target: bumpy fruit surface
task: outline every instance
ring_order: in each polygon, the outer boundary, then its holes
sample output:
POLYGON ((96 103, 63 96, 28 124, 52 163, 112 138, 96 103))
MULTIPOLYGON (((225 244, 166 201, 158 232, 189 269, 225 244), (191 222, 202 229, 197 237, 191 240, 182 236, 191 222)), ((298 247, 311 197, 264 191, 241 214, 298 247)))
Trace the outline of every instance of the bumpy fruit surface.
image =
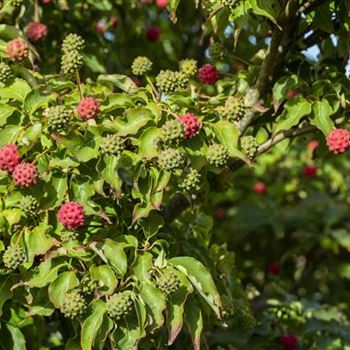
POLYGON ((241 1, 239 0, 221 0, 221 2, 222 6, 232 9, 233 9, 238 6, 241 1))
POLYGON ((75 231, 70 231, 66 230, 60 233, 60 237, 62 241, 63 242, 67 242, 76 240, 79 236, 79 232, 75 231))
POLYGON ((158 27, 149 27, 146 32, 146 36, 148 40, 153 42, 158 41, 159 38, 161 33, 161 29, 158 27))
POLYGON ((198 171, 198 170, 192 168, 188 170, 183 174, 179 184, 179 187, 184 190, 188 192, 198 192, 200 189, 201 175, 198 171))
POLYGON ((185 74, 181 72, 177 72, 169 70, 161 70, 159 74, 157 75, 156 80, 156 84, 161 91, 165 93, 169 93, 173 92, 178 89, 183 89, 187 87, 188 83, 188 78, 185 74))
POLYGON ((240 141, 241 147, 246 156, 250 159, 253 159, 257 152, 259 146, 254 136, 248 135, 250 136, 246 136, 242 137, 240 141))
POLYGON ((224 106, 221 110, 221 114, 226 118, 231 121, 238 121, 242 119, 246 114, 247 108, 245 105, 243 96, 230 96, 225 102, 224 106))
POLYGON ((209 48, 209 53, 211 57, 218 60, 222 60, 225 56, 226 53, 225 48, 222 44, 218 42, 215 42, 211 44, 209 48))
POLYGON ((229 152, 226 146, 219 144, 213 144, 208 147, 208 148, 206 157, 210 164, 211 164, 217 167, 220 167, 225 166, 229 158, 229 152))
POLYGON ((340 154, 346 152, 350 147, 350 133, 348 130, 344 129, 334 129, 328 134, 327 139, 327 145, 330 151, 334 153, 335 154, 340 154))
POLYGON ((98 100, 92 97, 88 97, 81 99, 78 105, 77 110, 79 116, 86 120, 95 118, 98 114, 100 110, 100 104, 98 100))
POLYGON ((67 35, 63 41, 62 46, 62 51, 67 54, 71 53, 73 51, 78 51, 78 52, 82 51, 85 47, 85 42, 82 37, 74 33, 71 33, 67 35))
POLYGON ((48 120, 48 125, 51 130, 56 132, 60 132, 65 130, 70 123, 72 119, 72 112, 62 105, 58 105, 60 106, 55 106, 47 108, 44 112, 43 114, 48 120))
POLYGON ((3 261, 5 268, 9 269, 10 270, 15 270, 20 266, 26 261, 26 254, 24 248, 21 247, 17 245, 9 245, 3 255, 3 261))
POLYGON ((183 167, 185 162, 184 158, 180 151, 176 149, 169 148, 161 152, 160 153, 158 157, 158 163, 160 168, 164 170, 169 171, 175 170, 183 167))
POLYGON ((13 74, 11 69, 10 66, 3 62, 0 62, 0 81, 1 83, 6 84, 9 80, 13 78, 13 74))
POLYGON ((282 345, 285 350, 293 350, 297 349, 298 345, 298 338, 296 335, 290 334, 285 334, 281 336, 280 340, 282 345))
POLYGON ((215 67, 211 64, 206 64, 200 68, 197 75, 198 80, 204 84, 210 85, 214 85, 219 79, 219 73, 215 67))
POLYGON ((63 204, 62 204, 59 210, 58 215, 58 219, 66 228, 71 229, 76 229, 80 227, 84 224, 85 218, 85 214, 83 206, 79 203, 75 202, 67 202, 63 204))
POLYGON ((19 163, 15 168, 12 174, 14 180, 17 185, 24 188, 32 186, 36 184, 37 182, 38 177, 38 173, 37 169, 35 165, 31 163, 19 163))
POLYGON ((178 121, 184 125, 185 129, 185 135, 184 135, 186 139, 190 139, 197 135, 199 132, 201 127, 201 123, 198 118, 198 117, 190 113, 186 113, 185 115, 178 117, 178 121))
POLYGON ((28 24, 27 35, 29 40, 34 43, 38 42, 46 38, 48 34, 48 29, 46 25, 42 23, 38 22, 32 22, 28 24))
POLYGON ((28 216, 34 216, 36 215, 39 204, 36 198, 30 195, 27 195, 20 201, 19 206, 28 216))
POLYGON ((253 330, 256 325, 256 321, 253 315, 249 306, 245 301, 241 300, 233 300, 232 303, 232 315, 237 323, 241 326, 243 330, 248 331, 253 330))
POLYGON ((62 56, 61 65, 61 69, 64 74, 73 74, 80 69, 83 65, 83 57, 80 52, 76 51, 72 51, 72 52, 65 54, 62 56))
POLYGON ((146 74, 152 70, 153 63, 148 58, 143 56, 136 57, 132 64, 131 69, 132 67, 132 72, 134 75, 141 76, 146 74))
POLYGON ((29 46, 27 42, 22 39, 18 38, 14 39, 7 43, 6 48, 7 55, 10 60, 15 61, 22 61, 26 59, 28 57, 29 53, 29 46))
POLYGON ((89 275, 85 275, 81 282, 81 290, 83 294, 89 295, 93 294, 97 287, 98 287, 98 283, 96 280, 92 280, 90 276, 89 275))
POLYGON ((121 137, 116 134, 112 134, 106 136, 102 138, 100 148, 102 154, 119 155, 121 154, 125 147, 124 142, 125 142, 124 138, 121 137))
POLYGON ((126 291, 127 292, 122 292, 113 294, 107 301, 107 307, 108 313, 110 317, 115 319, 118 320, 128 315, 132 309, 133 305, 133 302, 132 297, 130 292, 126 291))
POLYGON ((158 289, 164 294, 167 296, 177 291, 180 285, 180 281, 176 274, 173 271, 166 269, 162 271, 160 276, 156 279, 155 284, 158 289))
POLYGON ((0 148, 0 169, 6 171, 13 172, 15 168, 20 162, 21 160, 19 152, 16 145, 14 144, 9 144, 0 148))
POLYGON ((180 71, 190 77, 196 75, 197 71, 198 71, 197 62, 195 59, 184 59, 179 62, 179 67, 180 71))
POLYGON ((76 289, 73 290, 68 292, 64 294, 64 296, 62 305, 60 309, 62 313, 63 313, 65 317, 73 319, 78 317, 82 315, 86 309, 87 305, 86 306, 86 301, 80 290, 76 289))
POLYGON ((162 138, 164 142, 164 143, 168 144, 177 143, 184 138, 184 125, 178 121, 176 120, 168 120, 162 127, 162 138))
POLYGON ((168 0, 156 0, 156 5, 160 8, 166 8, 168 5, 168 0))

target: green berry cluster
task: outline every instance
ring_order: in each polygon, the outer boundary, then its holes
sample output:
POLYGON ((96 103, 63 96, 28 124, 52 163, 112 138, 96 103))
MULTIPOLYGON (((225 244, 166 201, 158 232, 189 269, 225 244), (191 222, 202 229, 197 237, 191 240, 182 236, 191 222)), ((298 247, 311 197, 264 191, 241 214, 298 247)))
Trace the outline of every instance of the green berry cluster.
POLYGON ((132 64, 131 69, 132 67, 132 72, 134 75, 141 76, 146 74, 152 70, 152 65, 153 65, 152 61, 148 59, 149 58, 142 56, 136 57, 132 64))
POLYGON ((226 52, 225 48, 222 43, 217 42, 215 42, 211 44, 209 48, 209 52, 210 56, 214 59, 221 60, 225 58, 226 52))
POLYGON ((229 152, 226 146, 219 144, 213 144, 208 147, 208 148, 206 156, 209 163, 217 167, 220 167, 225 166, 229 158, 229 152))
POLYGON ((124 144, 125 140, 121 137, 116 134, 111 134, 102 138, 100 146, 100 149, 102 154, 115 155, 120 155, 122 151, 123 151, 125 147, 124 144))
POLYGON ((167 70, 161 70, 159 74, 157 75, 156 80, 156 84, 159 89, 164 93, 167 94, 173 92, 178 89, 185 89, 188 85, 188 77, 182 72, 167 70))
POLYGON ((67 242, 76 240, 78 238, 79 234, 77 231, 70 231, 66 230, 60 233, 60 237, 62 241, 63 242, 67 242))
POLYGON ((65 317, 73 319, 83 315, 83 314, 87 307, 85 298, 79 289, 74 289, 64 294, 63 302, 60 309, 62 313, 63 313, 65 317))
POLYGON ((162 271, 160 276, 156 279, 155 284, 156 286, 161 292, 167 296, 177 291, 180 286, 180 281, 177 275, 172 271, 168 269, 166 269, 162 271))
POLYGON ((86 295, 90 295, 94 293, 94 292, 98 287, 98 283, 96 280, 92 280, 90 276, 89 275, 85 275, 82 280, 81 283, 81 292, 86 295))
POLYGON ((179 122, 176 120, 168 120, 162 127, 162 139, 166 145, 167 144, 177 143, 184 138, 184 124, 179 122))
POLYGON ((184 59, 179 62, 179 68, 181 72, 190 77, 194 76, 197 72, 198 71, 197 62, 195 59, 184 59))
POLYGON ((226 101, 224 107, 220 109, 222 115, 226 118, 231 121, 238 121, 242 119, 243 119, 246 114, 247 108, 245 105, 243 96, 238 95, 236 96, 230 96, 226 101))
POLYGON ((6 84, 9 80, 13 78, 13 74, 11 69, 9 65, 3 62, 0 62, 0 82, 4 84, 6 84))
POLYGON ((24 248, 19 246, 20 245, 10 244, 12 245, 8 246, 3 255, 3 262, 6 269, 11 270, 15 270, 20 266, 26 261, 26 254, 24 248))
POLYGON ((179 183, 179 187, 185 191, 190 192, 197 192, 200 190, 201 174, 195 169, 191 168, 189 169, 183 173, 181 179, 179 183))
POLYGON ((232 303, 232 309, 231 313, 233 317, 235 322, 245 331, 250 331, 254 329, 256 325, 256 321, 247 302, 246 302, 242 300, 233 300, 232 303))
POLYGON ((62 46, 62 51, 63 53, 61 63, 61 69, 64 74, 73 74, 81 68, 83 64, 83 57, 81 53, 85 46, 85 41, 78 35, 71 32, 64 40, 62 46))
POLYGON ((240 3, 242 1, 238 0, 221 0, 221 5, 224 7, 228 7, 226 8, 232 9, 236 8, 240 3))
POLYGON ((179 150, 171 148, 169 148, 159 153, 158 158, 158 164, 160 168, 167 171, 171 171, 182 168, 185 164, 185 160, 182 154, 179 150))
POLYGON ((49 129, 55 132, 61 132, 65 130, 70 123, 72 119, 72 112, 69 110, 63 105, 60 105, 51 107, 45 109, 43 115, 47 118, 48 122, 49 129))
POLYGON ((250 135, 249 136, 245 136, 241 138, 240 143, 242 149, 245 154, 249 159, 253 159, 257 152, 259 146, 255 137, 250 135))
POLYGON ((117 320, 127 316, 130 312, 132 310, 133 304, 132 294, 129 290, 124 292, 116 293, 111 296, 107 301, 107 308, 109 316, 117 320))
POLYGON ((37 214, 37 210, 39 206, 39 204, 36 198, 30 195, 26 195, 28 196, 23 197, 19 204, 19 206, 27 215, 32 217, 36 215, 37 214))

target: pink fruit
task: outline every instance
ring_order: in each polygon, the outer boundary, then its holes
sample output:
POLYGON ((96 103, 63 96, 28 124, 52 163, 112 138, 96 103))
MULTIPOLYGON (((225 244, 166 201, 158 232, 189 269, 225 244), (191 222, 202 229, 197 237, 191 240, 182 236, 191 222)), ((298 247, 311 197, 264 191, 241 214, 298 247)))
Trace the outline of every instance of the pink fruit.
POLYGON ((91 97, 87 97, 80 100, 80 101, 77 108, 77 113, 78 111, 79 116, 86 120, 95 118, 98 114, 100 110, 100 103, 95 98, 91 97))
POLYGON ((281 343, 285 350, 294 350, 297 348, 298 344, 298 338, 296 335, 292 334, 283 334, 280 339, 281 343))
POLYGON ((262 182, 258 182, 256 183, 255 183, 253 188, 254 192, 261 195, 266 193, 267 192, 266 185, 262 182))
POLYGON ((281 266, 279 262, 277 261, 273 261, 275 262, 271 262, 267 267, 267 272, 270 274, 276 275, 280 273, 281 269, 281 266))
POLYGON ((24 60, 28 57, 29 53, 29 46, 27 42, 22 39, 16 38, 18 39, 14 39, 7 43, 6 48, 7 55, 10 60, 15 61, 20 61, 24 60))
POLYGON ((12 174, 14 180, 17 185, 24 188, 32 186, 36 184, 37 182, 38 177, 38 173, 37 169, 35 165, 31 163, 19 163, 15 168, 12 174))
POLYGON ((46 38, 48 34, 48 29, 46 25, 42 23, 38 22, 32 22, 28 24, 27 34, 28 38, 31 42, 35 43, 42 40, 46 38))
POLYGON ((328 134, 327 139, 327 145, 330 151, 334 153, 335 154, 340 154, 346 152, 350 147, 350 133, 348 130, 344 129, 334 129, 328 134))
POLYGON ((85 218, 85 214, 83 206, 79 203, 75 202, 67 202, 63 204, 62 204, 58 212, 58 221, 62 223, 66 228, 71 229, 75 229, 80 227, 84 224, 85 218))
POLYGON ((310 164, 305 166, 303 172, 305 177, 314 177, 316 175, 317 171, 317 167, 314 165, 310 164))
POLYGON ((184 134, 185 139, 190 139, 197 135, 199 132, 201 127, 201 123, 198 118, 194 115, 190 113, 186 113, 185 115, 181 116, 177 119, 180 123, 184 124, 185 130, 185 136, 184 134))
POLYGON ((197 74, 197 76, 198 80, 204 84, 212 85, 216 83, 219 79, 219 73, 215 67, 211 64, 204 64, 199 70, 197 74))
POLYGON ((21 161, 19 152, 16 145, 14 144, 9 144, 0 148, 0 169, 6 171, 13 172, 15 168, 20 162, 21 161))

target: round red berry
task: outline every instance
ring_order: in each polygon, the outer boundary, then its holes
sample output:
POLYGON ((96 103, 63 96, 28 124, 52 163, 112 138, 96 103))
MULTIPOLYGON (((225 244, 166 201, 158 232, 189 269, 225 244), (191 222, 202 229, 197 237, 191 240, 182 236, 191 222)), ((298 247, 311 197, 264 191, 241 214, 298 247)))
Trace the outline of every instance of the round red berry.
POLYGON ((45 6, 46 5, 52 4, 53 0, 42 0, 42 2, 45 6))
POLYGON ((7 43, 6 48, 7 55, 10 60, 15 61, 21 61, 27 58, 29 54, 29 46, 27 42, 22 39, 16 38, 18 39, 14 39, 7 43))
POLYGON ((166 8, 168 5, 168 0, 156 0, 156 5, 160 8, 166 8))
POLYGON ((83 206, 79 203, 75 202, 67 202, 63 204, 62 204, 58 212, 58 221, 63 224, 66 228, 71 229, 76 229, 84 225, 85 218, 85 214, 83 206))
POLYGON ((255 182, 253 189, 255 193, 260 194, 261 194, 261 195, 266 193, 267 192, 266 185, 262 182, 257 182, 256 184, 255 182))
POLYGON ((19 163, 15 168, 12 174, 14 180, 17 185, 21 187, 29 187, 36 184, 37 182, 38 177, 38 173, 37 169, 35 165, 31 163, 19 163))
POLYGON ((14 144, 9 144, 0 148, 0 169, 6 171, 13 172, 15 168, 20 162, 21 161, 19 152, 16 145, 14 144))
POLYGON ((48 29, 46 25, 42 23, 38 22, 32 22, 28 24, 27 34, 28 38, 31 42, 35 43, 42 40, 46 38, 48 34, 48 29))
POLYGON ((216 207, 214 214, 217 219, 222 219, 226 216, 227 212, 227 210, 223 207, 218 207, 217 209, 216 207))
POLYGON ((297 348, 298 344, 298 338, 296 335, 292 334, 285 334, 281 336, 280 340, 283 347, 287 350, 294 350, 297 348))
POLYGON ((185 115, 178 117, 178 121, 184 125, 184 135, 185 139, 190 139, 197 135, 199 132, 201 127, 201 123, 198 118, 194 115, 190 113, 186 113, 185 115))
POLYGON ((95 118, 98 114, 100 110, 100 105, 99 101, 94 98, 90 97, 86 97, 81 100, 80 101, 77 108, 77 111, 80 117, 87 120, 90 119, 95 118))
POLYGON ((211 64, 204 64, 199 70, 197 74, 197 77, 199 81, 205 84, 212 85, 216 83, 219 79, 219 73, 217 69, 211 64))
POLYGON ((281 266, 279 262, 277 261, 273 261, 275 262, 271 262, 267 267, 267 272, 270 274, 276 275, 280 273, 281 269, 281 266))
POLYGON ((154 42, 154 41, 158 41, 159 38, 161 33, 161 29, 158 27, 149 27, 146 32, 146 36, 148 40, 154 42))
POLYGON ((304 176, 307 177, 314 177, 316 175, 317 171, 317 167, 315 165, 309 164, 304 167, 304 176))
POLYGON ((335 154, 340 154, 346 152, 350 147, 350 133, 348 130, 344 129, 334 129, 328 134, 327 139, 327 145, 330 151, 334 153, 335 154))

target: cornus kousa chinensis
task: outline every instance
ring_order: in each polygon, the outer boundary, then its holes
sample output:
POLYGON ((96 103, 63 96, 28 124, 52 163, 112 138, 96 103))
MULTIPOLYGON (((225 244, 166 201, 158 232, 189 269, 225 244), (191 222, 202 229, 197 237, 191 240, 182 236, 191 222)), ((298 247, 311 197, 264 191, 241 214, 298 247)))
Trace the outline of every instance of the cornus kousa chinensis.
POLYGON ((315 176, 317 172, 317 168, 316 166, 312 164, 309 164, 305 166, 303 172, 305 177, 313 177, 315 176))
POLYGON ((13 172, 15 168, 21 161, 20 155, 16 145, 14 144, 9 144, 0 148, 0 169, 6 171, 13 172))
POLYGON ((31 42, 35 43, 40 41, 47 37, 48 33, 48 29, 46 25, 42 23, 38 22, 32 22, 28 25, 27 34, 28 38, 31 42))
POLYGON ((178 121, 184 125, 184 129, 185 133, 184 136, 186 139, 190 139, 197 135, 199 132, 201 127, 201 123, 198 118, 198 117, 190 113, 186 113, 185 115, 178 117, 178 121))
POLYGON ((298 344, 298 338, 296 335, 292 334, 285 334, 281 336, 280 340, 282 345, 285 350, 294 350, 297 348, 298 344))
POLYGON ((204 64, 199 70, 197 76, 198 80, 204 84, 210 85, 214 85, 219 79, 219 73, 217 69, 211 64, 204 64))
POLYGON ((6 50, 8 58, 12 61, 22 61, 28 58, 29 52, 29 46, 27 42, 22 39, 18 38, 10 41, 6 46, 6 50))
POLYGON ((168 0, 156 0, 156 5, 160 8, 166 8, 168 5, 168 0))
POLYGON ((153 42, 158 41, 161 33, 161 29, 158 27, 149 27, 146 32, 146 36, 148 40, 153 42))
POLYGON ((35 185, 37 182, 38 177, 38 173, 37 169, 35 165, 31 163, 19 163, 15 168, 12 174, 14 180, 17 185, 21 187, 29 187, 35 185))
POLYGON ((253 188, 254 192, 261 195, 266 193, 267 192, 266 185, 262 182, 258 182, 254 184, 253 188))
POLYGON ((334 129, 328 134, 327 139, 327 145, 330 151, 334 153, 335 154, 340 154, 346 152, 350 147, 350 133, 348 130, 344 129, 334 129))
POLYGON ((79 203, 75 202, 68 202, 63 204, 62 204, 59 210, 58 215, 58 219, 66 228, 71 229, 76 229, 80 227, 84 224, 85 218, 85 214, 83 206, 79 203))
POLYGON ((78 111, 79 116, 86 120, 95 118, 98 114, 100 109, 100 105, 99 101, 92 97, 87 97, 80 100, 80 101, 77 108, 77 113, 78 111))

